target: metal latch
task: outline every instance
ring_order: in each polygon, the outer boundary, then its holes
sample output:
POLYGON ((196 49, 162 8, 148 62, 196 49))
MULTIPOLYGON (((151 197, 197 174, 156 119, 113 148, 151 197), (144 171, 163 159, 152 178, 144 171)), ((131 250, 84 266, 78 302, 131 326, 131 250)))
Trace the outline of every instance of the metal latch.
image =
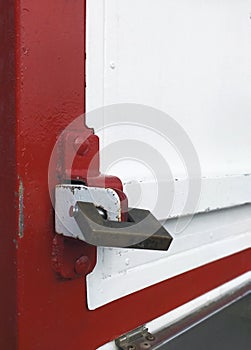
POLYGON ((116 346, 121 350, 136 350, 151 349, 152 347, 152 343, 155 339, 155 336, 151 334, 145 326, 142 326, 138 328, 116 339, 115 342, 116 346))
POLYGON ((156 218, 148 210, 138 209, 129 209, 128 216, 128 222, 120 221, 121 215, 121 210, 119 197, 114 190, 101 188, 87 187, 83 185, 57 185, 56 190, 56 232, 69 237, 74 237, 94 246, 115 247, 122 247, 143 249, 156 250, 167 250, 171 243, 172 237, 156 218))

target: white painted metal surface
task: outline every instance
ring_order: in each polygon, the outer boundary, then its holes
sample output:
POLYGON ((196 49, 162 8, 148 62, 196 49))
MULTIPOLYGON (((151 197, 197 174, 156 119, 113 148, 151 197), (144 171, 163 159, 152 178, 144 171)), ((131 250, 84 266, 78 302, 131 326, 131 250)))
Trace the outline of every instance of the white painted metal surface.
MULTIPOLYGON (((201 194, 196 212, 206 212, 196 215, 190 224, 180 233, 175 233, 176 219, 167 220, 166 225, 175 238, 169 253, 146 252, 104 248, 98 249, 98 262, 94 271, 87 279, 89 309, 94 309, 128 294, 207 263, 250 247, 251 238, 250 223, 251 206, 242 204, 251 202, 251 164, 250 160, 251 140, 250 136, 251 114, 251 22, 250 18, 251 0, 191 1, 159 0, 87 0, 87 82, 86 97, 88 126, 94 127, 101 139, 101 149, 115 148, 118 154, 118 160, 108 164, 105 152, 102 157, 103 172, 117 175, 123 180, 130 205, 151 210, 157 218, 162 220, 188 214, 183 211, 188 189, 186 168, 175 146, 153 130, 149 130, 144 124, 120 123, 106 127, 109 117, 105 110, 97 113, 99 118, 93 118, 93 110, 104 106, 122 103, 135 103, 156 108, 167 114, 187 133, 198 155, 201 168, 201 194), (173 184, 168 180, 166 174, 157 179, 151 165, 129 156, 127 147, 117 148, 117 142, 123 140, 129 143, 131 139, 144 142, 159 153, 165 160, 172 172, 173 184), (168 192, 173 186, 174 200, 171 210, 167 212, 164 206, 157 206, 158 199, 157 186, 160 181, 164 182, 168 192)), ((158 116, 153 120, 158 130, 158 116)))
MULTIPOLYGON (((251 0, 192 1, 158 0, 88 0, 87 5, 87 83, 86 102, 88 111, 107 105, 121 103, 136 103, 154 107, 168 114, 186 131, 198 154, 201 166, 203 183, 198 212, 245 203, 250 201, 251 177, 245 177, 251 170, 250 158, 251 140, 249 136, 251 101, 251 48, 250 44, 251 28, 250 12, 251 8, 251 0)), ((176 186, 176 202, 169 216, 174 217, 182 212, 186 194, 180 181, 187 175, 179 156, 172 145, 165 144, 159 135, 151 134, 148 130, 130 125, 120 125, 105 129, 107 118, 105 111, 96 126, 91 114, 87 118, 88 124, 99 130, 103 148, 113 144, 119 139, 133 138, 145 141, 163 155, 172 171, 173 177, 178 179, 176 186)), ((125 183, 125 190, 130 196, 131 181, 140 182, 141 197, 136 199, 138 207, 154 210, 150 198, 156 199, 156 180, 147 167, 132 159, 126 161, 126 149, 119 161, 109 166, 103 161, 103 171, 119 175, 125 183)), ((168 218, 159 209, 153 213, 160 219, 168 218)), ((134 206, 134 200, 129 205, 134 206)))

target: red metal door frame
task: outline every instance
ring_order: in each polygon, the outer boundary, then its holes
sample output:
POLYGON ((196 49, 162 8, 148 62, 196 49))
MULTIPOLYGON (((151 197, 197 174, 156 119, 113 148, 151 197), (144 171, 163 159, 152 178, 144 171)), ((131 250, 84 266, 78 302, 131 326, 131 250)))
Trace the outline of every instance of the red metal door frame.
POLYGON ((0 88, 1 116, 0 137, 0 193, 2 204, 0 214, 0 265, 2 280, 0 296, 0 348, 7 350, 53 350, 58 349, 91 350, 143 323, 157 317, 223 283, 249 270, 251 266, 251 249, 247 250, 171 279, 112 303, 95 311, 88 311, 85 300, 85 285, 83 279, 68 281, 60 281, 51 268, 51 250, 54 233, 53 211, 48 192, 47 178, 48 164, 52 149, 58 135, 74 118, 84 112, 85 86, 85 0, 45 0, 41 1, 27 0, 0 0, 0 39, 1 47, 0 65, 1 83, 0 88))

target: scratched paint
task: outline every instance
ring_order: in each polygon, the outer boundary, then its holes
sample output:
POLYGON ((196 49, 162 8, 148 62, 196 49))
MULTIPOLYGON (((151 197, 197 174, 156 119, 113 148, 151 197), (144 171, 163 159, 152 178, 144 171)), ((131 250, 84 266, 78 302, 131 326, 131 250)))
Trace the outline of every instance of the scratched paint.
POLYGON ((19 190, 18 194, 19 198, 19 237, 22 238, 23 238, 24 232, 24 215, 23 211, 24 205, 23 206, 24 196, 24 188, 23 183, 21 179, 19 179, 19 190))

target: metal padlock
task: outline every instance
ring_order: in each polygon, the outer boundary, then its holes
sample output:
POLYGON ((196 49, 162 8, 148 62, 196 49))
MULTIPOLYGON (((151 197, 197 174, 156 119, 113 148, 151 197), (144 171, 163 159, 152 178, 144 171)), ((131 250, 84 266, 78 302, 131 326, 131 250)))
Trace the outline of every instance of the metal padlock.
POLYGON ((56 189, 56 232, 70 237, 74 237, 84 241, 89 244, 97 246, 144 249, 153 250, 167 250, 172 242, 172 237, 150 211, 141 209, 129 209, 128 214, 128 221, 124 222, 120 221, 120 202, 114 190, 110 189, 94 188, 81 185, 58 185, 56 189), (99 208, 103 208, 106 215, 101 215, 99 208))

